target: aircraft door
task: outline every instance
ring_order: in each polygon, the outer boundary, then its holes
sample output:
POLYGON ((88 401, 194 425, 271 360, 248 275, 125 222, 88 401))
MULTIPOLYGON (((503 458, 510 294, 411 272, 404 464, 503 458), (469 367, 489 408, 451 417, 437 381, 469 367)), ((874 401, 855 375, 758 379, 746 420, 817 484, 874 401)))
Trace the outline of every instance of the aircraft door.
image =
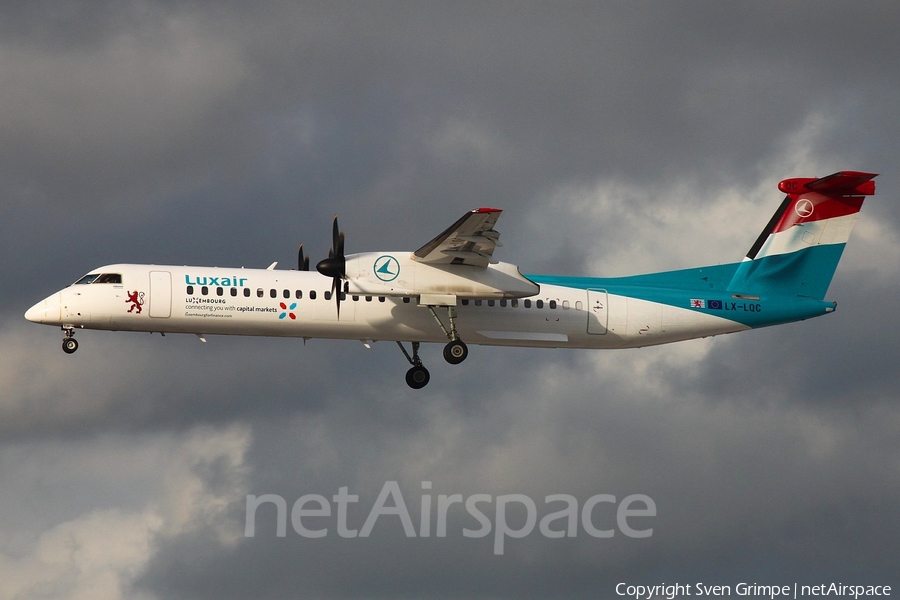
POLYGON ((588 317, 587 332, 590 334, 606 334, 608 330, 608 299, 606 290, 587 290, 588 302, 588 317))
POLYGON ((149 317, 166 318, 171 317, 171 310, 172 296, 171 273, 167 271, 150 271, 150 302, 149 317))

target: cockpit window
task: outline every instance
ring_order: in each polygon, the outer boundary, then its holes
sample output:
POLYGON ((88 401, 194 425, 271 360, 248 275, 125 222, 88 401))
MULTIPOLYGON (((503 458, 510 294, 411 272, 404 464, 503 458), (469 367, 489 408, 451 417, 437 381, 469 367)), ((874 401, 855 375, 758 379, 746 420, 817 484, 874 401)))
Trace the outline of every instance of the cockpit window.
POLYGON ((75 285, 84 284, 91 284, 93 283, 97 284, 101 283, 114 284, 122 284, 122 275, 113 273, 99 274, 93 273, 95 274, 88 274, 76 282, 75 285))
POLYGON ((102 274, 92 283, 99 284, 97 283, 118 284, 122 284, 122 278, 121 274, 102 274))

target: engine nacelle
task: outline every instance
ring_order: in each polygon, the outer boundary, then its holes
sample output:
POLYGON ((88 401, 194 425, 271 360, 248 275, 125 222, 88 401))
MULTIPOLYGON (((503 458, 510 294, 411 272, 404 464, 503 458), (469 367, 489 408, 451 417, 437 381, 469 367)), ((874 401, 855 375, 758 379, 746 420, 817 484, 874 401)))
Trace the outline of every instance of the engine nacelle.
POLYGON ((466 265, 434 264, 422 263, 414 259, 409 252, 389 252, 385 253, 361 253, 347 256, 345 269, 349 293, 363 295, 404 296, 439 295, 451 295, 460 298, 517 298, 536 295, 541 287, 522 276, 516 265, 505 263, 490 264, 487 268, 466 265))

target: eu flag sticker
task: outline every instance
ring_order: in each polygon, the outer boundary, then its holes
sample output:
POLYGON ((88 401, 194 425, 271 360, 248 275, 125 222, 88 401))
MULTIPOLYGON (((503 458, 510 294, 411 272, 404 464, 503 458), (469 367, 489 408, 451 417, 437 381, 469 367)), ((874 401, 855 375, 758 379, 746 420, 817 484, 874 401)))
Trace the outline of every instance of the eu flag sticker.
POLYGON ((720 300, 707 300, 707 308, 715 310, 722 310, 723 306, 723 302, 720 300))

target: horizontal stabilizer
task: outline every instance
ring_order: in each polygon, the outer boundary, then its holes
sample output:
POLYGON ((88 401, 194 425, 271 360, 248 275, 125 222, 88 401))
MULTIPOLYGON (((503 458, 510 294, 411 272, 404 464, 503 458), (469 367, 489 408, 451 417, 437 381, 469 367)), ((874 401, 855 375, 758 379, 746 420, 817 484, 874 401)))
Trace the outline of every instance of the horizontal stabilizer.
POLYGON ((843 171, 821 178, 793 178, 784 180, 778 184, 778 189, 787 194, 800 194, 810 191, 829 197, 854 196, 869 196, 875 194, 875 184, 873 180, 878 174, 852 171, 843 171))

